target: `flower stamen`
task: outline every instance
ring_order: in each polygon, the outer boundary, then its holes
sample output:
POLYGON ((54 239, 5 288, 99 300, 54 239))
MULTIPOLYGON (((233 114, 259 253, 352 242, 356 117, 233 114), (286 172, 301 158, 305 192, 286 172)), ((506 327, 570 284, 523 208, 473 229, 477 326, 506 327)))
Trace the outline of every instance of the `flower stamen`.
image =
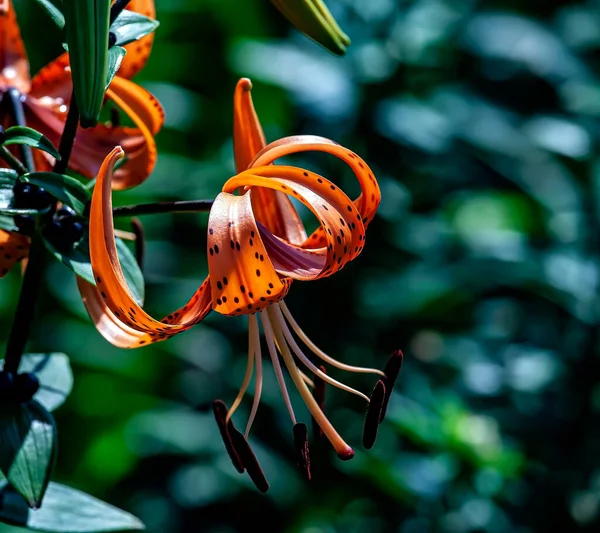
POLYGON ((278 304, 274 304, 272 307, 272 311, 276 318, 278 328, 281 330, 286 340, 288 345, 301 362, 314 373, 317 377, 333 386, 350 393, 359 396, 369 403, 369 397, 362 393, 334 379, 323 372, 315 365, 312 363, 299 347, 288 328, 278 304))
POLYGON ((371 401, 366 416, 363 431, 363 445, 366 449, 370 449, 374 445, 377 435, 378 428, 380 421, 381 413, 386 394, 386 388, 383 380, 378 380, 373 390, 371 397, 371 401))
POLYGON ((358 367, 345 364, 324 353, 321 349, 317 347, 300 327, 293 317, 285 302, 281 301, 279 305, 286 319, 294 331, 306 346, 323 361, 338 369, 358 373, 368 373, 377 374, 383 377, 386 377, 385 372, 378 369, 366 367, 358 367))
POLYGON ((260 401, 262 390, 263 379, 262 364, 262 358, 258 321, 256 315, 249 315, 249 329, 250 347, 249 349, 253 351, 256 371, 255 388, 253 402, 245 433, 245 438, 247 439, 256 415, 260 401))
MULTIPOLYGON (((324 414, 315 400, 301 376, 297 366, 286 342, 285 336, 279 327, 272 328, 275 338, 281 351, 281 355, 292 379, 311 414, 317 422, 341 459, 346 460, 351 459, 354 455, 353 449, 344 441, 324 414)), ((265 310, 272 325, 278 323, 278 317, 275 311, 275 306, 273 305, 265 310)))

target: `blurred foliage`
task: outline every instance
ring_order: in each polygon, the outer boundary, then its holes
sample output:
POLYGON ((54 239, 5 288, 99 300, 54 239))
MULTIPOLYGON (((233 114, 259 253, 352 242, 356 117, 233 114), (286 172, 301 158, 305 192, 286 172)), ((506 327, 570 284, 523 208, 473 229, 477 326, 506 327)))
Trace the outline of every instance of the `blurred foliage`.
MULTIPOLYGON (((600 2, 545 0, 330 0, 328 6, 353 41, 344 59, 335 58, 293 30, 267 1, 249 0, 157 0, 159 26, 152 58, 138 81, 156 94, 167 110, 167 123, 158 138, 160 155, 154 176, 136 190, 115 195, 117 204, 214 197, 233 170, 231 133, 233 88, 240 75, 253 78, 255 104, 270 140, 300 132, 327 136, 360 153, 374 167, 384 193, 379 218, 371 225, 364 254, 338 275, 313 284, 295 284, 287 301, 299 322, 319 345, 349 363, 382 366, 391 349, 403 348, 407 358, 376 446, 369 453, 358 447, 365 405, 337 390, 328 394, 328 413, 358 453, 353 461, 341 463, 326 446, 312 446, 314 480, 307 485, 295 470, 291 428, 273 376, 269 375, 251 441, 273 487, 264 497, 229 463, 209 408, 215 396, 231 402, 244 375, 246 319, 211 315, 201 326, 168 342, 126 352, 106 344, 87 319, 70 271, 55 262, 49 270, 30 351, 63 351, 71 356, 75 375, 73 394, 57 413, 60 453, 55 478, 137 514, 151 531, 221 533, 245 532, 254 518, 269 531, 292 533, 372 533, 597 531, 600 524, 600 462, 595 458, 600 442, 598 378, 600 171, 598 152, 600 104, 600 2)), ((147 304, 151 312, 163 316, 186 299, 206 274, 206 215, 145 216, 147 304)), ((15 1, 34 70, 62 51, 56 30, 32 0, 15 1)), ((1 283, 0 310, 5 341, 18 290, 18 271, 1 283)), ((352 179, 335 160, 304 155, 301 160, 352 191, 352 179)), ((352 383, 368 391, 373 384, 359 376, 352 383)))

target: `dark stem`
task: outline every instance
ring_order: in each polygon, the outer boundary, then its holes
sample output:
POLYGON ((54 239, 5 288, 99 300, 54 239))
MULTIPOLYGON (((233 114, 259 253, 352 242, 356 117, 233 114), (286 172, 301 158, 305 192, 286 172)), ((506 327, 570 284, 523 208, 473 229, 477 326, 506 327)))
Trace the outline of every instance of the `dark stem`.
POLYGON ((79 121, 79 112, 74 92, 72 92, 69 108, 62 135, 60 141, 59 149, 58 149, 61 159, 56 161, 53 170, 54 172, 62 174, 66 172, 74 143, 79 121))
MULTIPOLYGON (((8 102, 11 108, 11 114, 15 122, 19 126, 25 126, 26 122, 21 93, 15 88, 10 88, 7 92, 8 102)), ((25 167, 29 172, 33 172, 35 167, 34 164, 32 152, 30 147, 26 145, 20 145, 21 156, 25 167)))
POLYGON ((20 175, 28 174, 28 169, 14 156, 12 154, 5 146, 0 146, 0 158, 4 160, 14 170, 20 175))
POLYGON ((134 205, 117 207, 113 209, 113 216, 117 217, 136 216, 148 214, 173 213, 184 213, 209 212, 213 204, 213 200, 194 200, 192 201, 160 202, 155 203, 134 205))
POLYGON ((114 22, 121 12, 126 8, 130 1, 131 0, 116 0, 116 1, 111 8, 110 13, 110 26, 114 22))
POLYGON ((17 306, 7 344, 6 350, 4 371, 16 373, 28 338, 34 312, 36 300, 42 278, 44 246, 40 238, 36 235, 32 239, 27 267, 25 273, 17 306))

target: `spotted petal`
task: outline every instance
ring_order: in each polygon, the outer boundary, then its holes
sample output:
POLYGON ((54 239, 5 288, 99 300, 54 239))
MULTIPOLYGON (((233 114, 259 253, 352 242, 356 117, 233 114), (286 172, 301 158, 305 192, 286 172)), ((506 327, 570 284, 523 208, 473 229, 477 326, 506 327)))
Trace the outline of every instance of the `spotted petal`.
MULTIPOLYGON (((296 153, 308 151, 315 151, 326 152, 339 158, 350 166, 358 180, 361 190, 361 195, 353 201, 360 213, 360 219, 366 228, 376 212, 381 200, 381 195, 379 187, 373 173, 365 161, 356 154, 331 140, 322 137, 305 135, 307 136, 294 136, 283 138, 268 145, 258 154, 250 167, 267 165, 279 158, 296 153)), ((305 247, 323 246, 327 242, 322 228, 318 228, 304 243, 305 247)))
MULTIPOLYGON (((236 169, 238 173, 246 170, 256 156, 266 145, 264 133, 254 107, 251 95, 252 84, 248 78, 242 78, 237 84, 234 96, 234 131, 233 135, 236 169)), ((252 196, 252 207, 256 219, 274 234, 290 242, 300 244, 306 240, 306 232, 298 214, 287 196, 271 189, 261 188, 255 190, 252 196)))
POLYGON ((210 286, 208 280, 204 282, 185 305, 160 321, 153 318, 142 309, 136 302, 126 283, 118 258, 114 233, 112 210, 111 181, 115 162, 124 156, 123 150, 118 146, 105 159, 98 175, 98 180, 93 194, 90 215, 90 256, 97 287, 83 285, 84 302, 99 331, 110 341, 122 347, 134 348, 150 342, 163 340, 188 329, 199 322, 208 314, 212 307, 210 286))
MULTIPOLYGON (((154 38, 154 31, 138 40, 125 46, 127 52, 122 62, 117 75, 124 78, 130 79, 142 70, 146 63, 150 55, 154 38)), ((156 19, 156 12, 154 0, 131 0, 127 7, 127 9, 144 15, 152 19, 156 19)))
POLYGON ((27 93, 30 88, 30 81, 29 64, 17 21, 15 11, 11 0, 4 0, 0 5, 0 89, 5 90, 9 87, 15 87, 22 93, 27 93))
MULTIPOLYGON (((123 78, 115 77, 107 91, 107 98, 112 99, 131 119, 137 127, 115 127, 101 124, 93 128, 79 129, 70 163, 70 168, 89 178, 96 176, 105 155, 115 146, 119 145, 123 147, 128 159, 115 173, 113 184, 115 189, 125 189, 136 185, 145 180, 154 168, 157 153, 154 136, 160 129, 164 121, 164 111, 156 98, 143 88, 123 78)), ((64 122, 71 92, 71 86, 67 56, 63 55, 44 68, 33 80, 32 94, 26 99, 26 112, 29 125, 41 132, 57 145, 64 126, 64 122)))
MULTIPOLYGON (((280 278, 270 260, 269 255, 261 238, 260 232, 253 211, 251 199, 254 189, 240 196, 224 193, 218 195, 210 211, 208 243, 208 260, 214 309, 222 314, 229 315, 246 314, 258 311, 283 298, 289 289, 290 280, 280 278)), ((235 187, 229 191, 234 192, 235 187)))
POLYGON ((29 252, 30 239, 27 237, 18 233, 0 230, 0 277, 5 276, 15 263, 27 257, 29 252))
POLYGON ((311 280, 330 275, 342 268, 362 251, 364 239, 364 228, 358 209, 342 190, 325 178, 312 172, 295 167, 271 165, 251 168, 227 181, 223 188, 223 192, 232 192, 243 186, 248 187, 252 193, 258 188, 277 190, 298 200, 308 207, 320 222, 325 241, 324 247, 307 249, 279 238, 271 233, 265 228, 261 228, 261 236, 274 267, 280 274, 301 280, 311 280))

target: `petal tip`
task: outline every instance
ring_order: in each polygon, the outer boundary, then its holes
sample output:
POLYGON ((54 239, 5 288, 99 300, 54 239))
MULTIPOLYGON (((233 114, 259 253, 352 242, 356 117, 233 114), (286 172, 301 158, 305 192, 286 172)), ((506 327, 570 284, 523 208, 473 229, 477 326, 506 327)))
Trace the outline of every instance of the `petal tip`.
POLYGON ((238 82, 237 86, 238 90, 246 91, 250 91, 252 88, 252 83, 250 79, 248 78, 241 78, 238 82))

